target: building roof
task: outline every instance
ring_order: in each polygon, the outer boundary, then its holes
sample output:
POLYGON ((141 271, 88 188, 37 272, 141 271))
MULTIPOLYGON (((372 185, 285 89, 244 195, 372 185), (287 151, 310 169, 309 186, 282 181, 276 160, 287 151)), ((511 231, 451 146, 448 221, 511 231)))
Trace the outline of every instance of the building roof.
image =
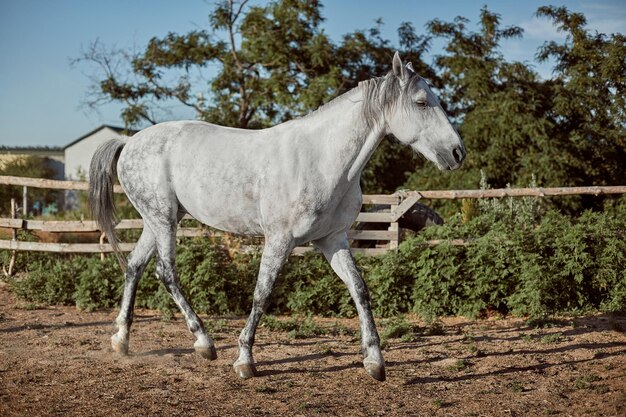
POLYGON ((56 154, 63 155, 63 149, 60 147, 38 146, 6 146, 2 145, 0 148, 0 154, 19 154, 48 155, 56 154))
POLYGON ((124 128, 105 124, 102 125, 87 133, 75 140, 68 144, 62 148, 64 150, 72 146, 86 138, 105 128, 108 128, 120 134, 131 135, 138 132, 137 130, 129 129, 124 128))

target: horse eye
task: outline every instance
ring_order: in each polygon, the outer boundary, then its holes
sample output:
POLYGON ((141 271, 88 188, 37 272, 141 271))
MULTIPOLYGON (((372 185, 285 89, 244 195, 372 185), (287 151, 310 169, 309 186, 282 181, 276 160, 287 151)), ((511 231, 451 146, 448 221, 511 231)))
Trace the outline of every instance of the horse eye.
POLYGON ((420 108, 425 108, 427 106, 427 102, 424 100, 420 100, 416 101, 417 106, 420 108))

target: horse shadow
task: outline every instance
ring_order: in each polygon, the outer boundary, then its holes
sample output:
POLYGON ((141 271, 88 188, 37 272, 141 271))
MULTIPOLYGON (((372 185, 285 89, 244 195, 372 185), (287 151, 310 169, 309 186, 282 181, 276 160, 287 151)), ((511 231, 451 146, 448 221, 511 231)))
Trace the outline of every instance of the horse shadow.
MULTIPOLYGON (((555 367, 580 364, 609 357, 626 355, 626 341, 615 341, 603 343, 583 342, 563 346, 514 349, 501 352, 481 352, 480 357, 513 357, 522 355, 553 355, 556 361, 525 366, 507 366, 487 372, 449 376, 443 375, 418 376, 405 380, 404 385, 410 385, 475 380, 491 376, 523 373, 530 371, 540 372, 555 367), (590 358, 567 360, 561 354, 578 350, 592 350, 596 353, 590 358), (606 349, 624 348, 611 352, 606 352, 606 349)), ((529 321, 499 329, 489 329, 487 334, 472 336, 473 341, 489 344, 527 340, 527 332, 541 330, 540 337, 559 334, 565 337, 578 337, 591 333, 600 333, 609 330, 623 332, 622 322, 626 323, 626 315, 603 314, 595 316, 566 319, 552 319, 544 320, 540 323, 529 321), (562 329, 565 325, 572 328, 562 329)), ((261 361, 257 363, 258 375, 264 377, 285 374, 326 373, 338 372, 354 368, 362 368, 359 352, 347 353, 333 353, 332 354, 314 353, 273 360, 261 361), (289 367, 283 365, 321 362, 332 355, 338 358, 354 357, 354 359, 335 365, 321 365, 289 367)), ((447 340, 442 340, 440 335, 424 335, 419 337, 418 342, 401 344, 387 348, 387 352, 398 349, 408 350, 436 346, 443 346, 463 341, 471 325, 475 331, 476 321, 446 327, 447 340), (450 340, 449 335, 459 335, 450 340)), ((401 369, 408 366, 417 366, 437 362, 448 358, 443 353, 425 358, 415 358, 399 360, 386 360, 387 369, 401 369)), ((474 359, 474 355, 468 355, 467 359, 474 359)))

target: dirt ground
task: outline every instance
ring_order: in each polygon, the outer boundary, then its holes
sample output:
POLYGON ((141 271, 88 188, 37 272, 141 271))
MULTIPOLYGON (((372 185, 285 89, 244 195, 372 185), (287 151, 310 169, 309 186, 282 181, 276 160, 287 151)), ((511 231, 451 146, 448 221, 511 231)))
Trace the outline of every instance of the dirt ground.
MULTIPOLYGON (((0 415, 5 416, 327 416, 626 416, 626 316, 599 316, 561 319, 535 326, 522 319, 493 318, 484 320, 444 319, 442 331, 432 331, 416 320, 419 330, 415 339, 390 339, 384 352, 387 366, 387 382, 375 382, 363 370, 356 337, 335 331, 323 336, 300 339, 291 338, 288 333, 260 327, 254 352, 260 376, 250 380, 240 380, 230 367, 236 356, 236 338, 245 321, 241 318, 205 318, 208 327, 213 327, 219 358, 210 362, 193 353, 193 338, 180 317, 165 323, 157 312, 138 309, 131 337, 129 357, 119 357, 108 346, 116 311, 83 312, 71 307, 41 307, 16 300, 4 285, 0 283, 0 415)), ((315 319, 317 325, 331 329, 357 329, 357 320, 315 319)))

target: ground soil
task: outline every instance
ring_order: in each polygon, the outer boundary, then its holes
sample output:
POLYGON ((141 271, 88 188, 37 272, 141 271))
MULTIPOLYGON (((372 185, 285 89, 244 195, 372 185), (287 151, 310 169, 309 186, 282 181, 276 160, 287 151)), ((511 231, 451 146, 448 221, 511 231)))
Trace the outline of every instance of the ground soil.
POLYGON ((458 318, 444 319, 442 329, 434 329, 411 317, 418 331, 415 338, 389 339, 384 352, 387 366, 387 382, 374 381, 363 371, 357 340, 346 329, 357 330, 357 320, 314 319, 319 326, 330 329, 326 335, 299 339, 266 326, 259 329, 255 351, 259 376, 250 380, 240 380, 231 368, 237 352, 237 336, 245 321, 241 318, 204 318, 216 339, 218 359, 210 362, 196 355, 192 348, 194 339, 179 316, 167 322, 155 311, 138 310, 131 336, 130 355, 125 358, 113 353, 108 344, 116 311, 83 312, 69 306, 41 307, 16 300, 5 285, 0 284, 0 416, 264 416, 543 416, 626 416, 626 317, 595 315, 533 324, 524 319, 495 317, 474 321, 458 318))

